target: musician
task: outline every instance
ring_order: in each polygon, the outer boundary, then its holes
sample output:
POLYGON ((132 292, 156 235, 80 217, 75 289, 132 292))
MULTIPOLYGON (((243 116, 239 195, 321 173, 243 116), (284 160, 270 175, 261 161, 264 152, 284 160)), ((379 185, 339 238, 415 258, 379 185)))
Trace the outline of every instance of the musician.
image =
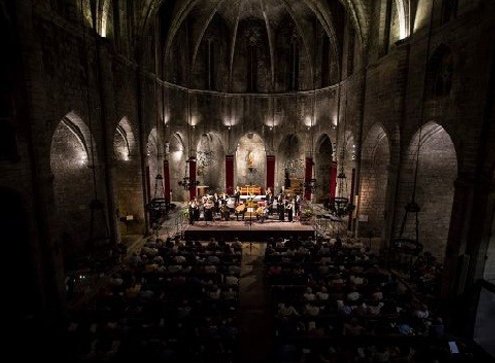
POLYGON ((222 217, 225 221, 229 221, 230 219, 230 211, 227 205, 227 204, 224 203, 220 208, 221 215, 222 217))
POLYGON ((277 205, 277 211, 279 215, 279 221, 284 221, 285 219, 285 208, 283 202, 281 202, 279 201, 277 205))
POLYGON ((272 207, 272 213, 278 212, 278 200, 277 198, 273 198, 272 207))
POLYGON ((242 220, 244 220, 245 216, 246 208, 246 204, 240 203, 235 209, 236 219, 238 222, 240 214, 242 216, 242 220))
POLYGON ((294 202, 294 206, 295 208, 294 213, 297 217, 298 216, 300 212, 301 204, 302 200, 300 195, 298 194, 297 193, 294 202))
POLYGON ((293 222, 293 210, 294 206, 292 202, 293 201, 288 201, 285 206, 285 209, 287 213, 288 219, 289 222, 293 222))
POLYGON ((239 186, 236 186, 236 188, 234 194, 235 202, 237 206, 240 202, 240 200, 241 190, 239 186))
POLYGON ((204 204, 204 211, 205 221, 213 221, 213 212, 214 204, 211 198, 208 198, 204 204))
POLYGON ((199 219, 199 209, 196 199, 192 199, 189 203, 189 224, 194 224, 194 221, 199 219))
POLYGON ((261 206, 257 209, 256 214, 256 218, 262 223, 267 219, 268 219, 269 214, 269 210, 268 206, 261 206))
POLYGON ((273 196, 273 194, 270 187, 268 187, 266 191, 266 196, 265 194, 266 201, 268 205, 271 204, 273 196))

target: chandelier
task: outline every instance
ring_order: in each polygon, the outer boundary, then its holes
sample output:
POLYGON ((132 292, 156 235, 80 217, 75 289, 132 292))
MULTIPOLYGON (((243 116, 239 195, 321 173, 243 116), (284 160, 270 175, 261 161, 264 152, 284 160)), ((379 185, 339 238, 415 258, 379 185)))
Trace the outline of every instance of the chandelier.
POLYGON ((150 214, 150 220, 152 225, 159 221, 168 214, 169 208, 169 204, 164 197, 164 192, 163 177, 161 174, 157 174, 155 178, 155 184, 154 195, 150 202, 146 206, 146 207, 150 214))
POLYGON ((189 191, 190 190, 194 187, 198 185, 199 185, 200 182, 196 180, 197 181, 192 181, 190 177, 188 176, 188 172, 187 165, 190 161, 189 159, 186 164, 185 173, 183 179, 178 182, 179 186, 182 186, 185 191, 189 191))
POLYGON ((334 199, 332 209, 333 212, 336 216, 341 217, 348 215, 353 211, 355 207, 349 200, 347 196, 347 179, 346 175, 344 171, 344 167, 345 166, 341 165, 340 171, 337 177, 338 195, 334 199))

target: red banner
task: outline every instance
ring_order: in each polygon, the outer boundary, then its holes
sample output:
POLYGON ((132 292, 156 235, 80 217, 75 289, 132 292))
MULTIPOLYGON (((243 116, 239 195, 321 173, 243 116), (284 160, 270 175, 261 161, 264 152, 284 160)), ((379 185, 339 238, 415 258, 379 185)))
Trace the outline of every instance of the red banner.
POLYGON ((331 199, 335 198, 336 194, 337 178, 337 163, 338 162, 332 161, 330 169, 330 176, 329 195, 331 199))
POLYGON ((267 155, 267 159, 266 166, 267 164, 266 179, 266 188, 271 188, 273 194, 275 192, 274 188, 275 180, 275 156, 273 155, 267 155))
MULTIPOLYGON (((305 177, 304 181, 306 185, 309 185, 311 181, 312 177, 313 164, 313 160, 312 157, 306 157, 305 173, 305 177)), ((310 200, 312 192, 310 188, 305 188, 304 191, 304 197, 306 200, 310 200)))
POLYGON ((164 172, 164 193, 164 197, 166 201, 166 202, 170 202, 170 196, 171 190, 170 177, 169 162, 168 160, 164 160, 163 168, 164 172))
POLYGON ((234 156, 232 155, 226 155, 225 159, 226 181, 226 193, 230 195, 234 194, 234 156))
POLYGON ((189 162, 189 176, 191 185, 190 188, 190 199, 194 199, 196 196, 197 187, 196 186, 196 159, 191 157, 188 162, 189 162))

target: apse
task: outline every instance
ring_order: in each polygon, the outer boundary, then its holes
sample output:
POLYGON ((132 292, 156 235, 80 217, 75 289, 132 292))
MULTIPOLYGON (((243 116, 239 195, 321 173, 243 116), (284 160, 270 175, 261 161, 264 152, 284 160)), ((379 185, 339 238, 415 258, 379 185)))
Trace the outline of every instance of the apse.
POLYGON ((266 164, 266 152, 264 140, 257 133, 248 133, 239 139, 236 151, 236 176, 235 180, 237 185, 253 185, 264 186, 265 182, 266 164))

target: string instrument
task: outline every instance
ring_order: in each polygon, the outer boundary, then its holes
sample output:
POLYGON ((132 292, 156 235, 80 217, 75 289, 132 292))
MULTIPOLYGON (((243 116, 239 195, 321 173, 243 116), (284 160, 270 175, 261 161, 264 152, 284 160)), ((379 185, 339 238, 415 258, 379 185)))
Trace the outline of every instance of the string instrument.
POLYGON ((240 214, 245 213, 246 207, 246 205, 245 204, 241 204, 236 207, 235 208, 235 213, 240 214))
POLYGON ((256 213, 259 216, 263 216, 265 213, 265 207, 261 206, 257 208, 256 213))

